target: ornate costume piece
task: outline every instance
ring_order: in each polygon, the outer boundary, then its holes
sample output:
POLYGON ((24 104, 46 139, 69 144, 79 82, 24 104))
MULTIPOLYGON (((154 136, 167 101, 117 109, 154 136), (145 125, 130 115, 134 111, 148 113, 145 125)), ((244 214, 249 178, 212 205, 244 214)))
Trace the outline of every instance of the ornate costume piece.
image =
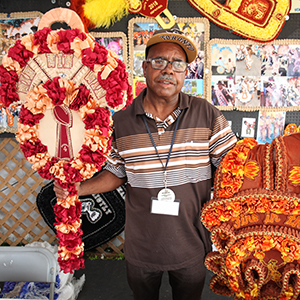
POLYGON ((231 296, 235 299, 278 300, 299 299, 300 291, 300 238, 300 206, 299 202, 300 186, 300 160, 298 151, 300 144, 300 134, 296 133, 284 137, 280 136, 273 140, 272 144, 259 144, 253 139, 246 139, 239 141, 233 149, 229 151, 222 161, 215 175, 214 196, 212 200, 206 204, 202 212, 202 222, 211 232, 211 238, 218 251, 209 253, 205 260, 206 267, 215 273, 210 283, 210 288, 218 294, 231 296))
POLYGON ((282 28, 285 22, 285 18, 289 13, 291 6, 290 0, 244 0, 226 1, 225 5, 220 4, 217 0, 188 0, 192 6, 196 8, 200 13, 219 26, 232 31, 237 34, 249 39, 261 42, 266 42, 274 40, 278 35, 282 28))
POLYGON ((72 10, 57 8, 46 13, 40 21, 38 31, 34 34, 25 36, 9 49, 8 54, 3 59, 3 63, 0 67, 0 100, 6 107, 15 102, 22 102, 22 106, 19 119, 17 139, 24 154, 35 170, 45 179, 54 180, 69 191, 69 196, 65 199, 58 199, 55 206, 56 220, 55 227, 57 236, 59 240, 59 262, 61 269, 65 272, 71 272, 84 266, 82 257, 84 246, 81 239, 81 204, 74 183, 85 180, 93 176, 95 172, 99 171, 105 162, 111 147, 112 121, 110 109, 120 110, 132 102, 131 88, 127 79, 126 67, 113 52, 98 44, 90 34, 84 32, 84 27, 80 19, 72 10), (75 29, 65 30, 53 30, 49 28, 54 22, 63 20, 75 29))

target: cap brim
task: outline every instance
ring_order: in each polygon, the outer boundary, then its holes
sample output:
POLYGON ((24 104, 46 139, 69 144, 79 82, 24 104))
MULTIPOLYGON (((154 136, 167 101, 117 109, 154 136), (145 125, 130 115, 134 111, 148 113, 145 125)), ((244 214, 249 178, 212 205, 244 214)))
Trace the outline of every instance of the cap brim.
POLYGON ((198 52, 196 47, 194 43, 183 35, 174 33, 160 33, 152 36, 148 41, 146 47, 146 52, 149 47, 154 45, 157 44, 165 42, 170 43, 175 43, 179 45, 183 49, 186 54, 188 62, 189 63, 193 62, 197 56, 198 52))

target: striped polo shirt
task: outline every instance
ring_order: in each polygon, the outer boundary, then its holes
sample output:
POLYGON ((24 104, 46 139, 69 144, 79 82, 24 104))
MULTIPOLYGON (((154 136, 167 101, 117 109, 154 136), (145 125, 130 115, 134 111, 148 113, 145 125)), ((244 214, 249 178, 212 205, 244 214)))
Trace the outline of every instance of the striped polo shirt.
POLYGON ((144 111, 142 103, 146 90, 144 90, 126 110, 114 113, 114 127, 112 151, 105 168, 120 178, 127 176, 125 240, 125 255, 130 264, 160 270, 170 270, 185 267, 193 263, 210 251, 210 245, 209 234, 200 222, 200 215, 203 204, 210 199, 212 173, 211 168, 211 163, 217 166, 220 160, 236 143, 236 139, 224 117, 219 110, 204 99, 193 97, 183 93, 179 93, 179 107, 165 120, 160 120, 144 111), (177 119, 181 110, 180 117, 172 151, 167 167, 167 186, 174 191, 176 198, 180 201, 179 216, 160 215, 151 213, 151 207, 152 197, 157 197, 158 192, 164 187, 164 169, 162 165, 166 163, 177 119), (144 115, 158 152, 158 156, 147 130, 143 119, 144 115))

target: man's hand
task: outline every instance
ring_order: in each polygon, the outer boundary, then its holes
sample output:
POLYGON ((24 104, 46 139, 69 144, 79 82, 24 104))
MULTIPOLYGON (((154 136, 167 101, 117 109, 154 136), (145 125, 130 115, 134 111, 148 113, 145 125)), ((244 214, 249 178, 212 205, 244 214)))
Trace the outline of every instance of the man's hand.
MULTIPOLYGON (((74 183, 76 188, 78 192, 78 196, 83 196, 93 194, 103 193, 115 190, 117 188, 126 182, 127 177, 119 178, 112 173, 108 171, 104 170, 104 171, 89 179, 85 181, 79 182, 74 183)), ((57 198, 62 199, 66 199, 69 194, 68 190, 63 188, 54 181, 54 187, 53 189, 55 193, 57 198)))
MULTIPOLYGON (((63 188, 58 184, 55 181, 54 183, 54 187, 53 189, 55 193, 57 198, 61 199, 65 199, 67 198, 69 194, 68 190, 63 188)), ((79 191, 80 183, 81 182, 77 182, 76 181, 75 186, 77 190, 78 191, 79 191)))

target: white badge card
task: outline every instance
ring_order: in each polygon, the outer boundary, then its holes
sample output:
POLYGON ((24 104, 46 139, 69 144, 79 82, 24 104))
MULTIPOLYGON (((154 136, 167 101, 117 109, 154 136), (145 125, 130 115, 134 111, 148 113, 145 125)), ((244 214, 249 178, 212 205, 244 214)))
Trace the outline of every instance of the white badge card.
POLYGON ((165 215, 178 216, 179 214, 179 212, 180 200, 176 199, 175 201, 162 201, 154 197, 150 198, 152 199, 151 213, 156 214, 161 214, 165 215))

